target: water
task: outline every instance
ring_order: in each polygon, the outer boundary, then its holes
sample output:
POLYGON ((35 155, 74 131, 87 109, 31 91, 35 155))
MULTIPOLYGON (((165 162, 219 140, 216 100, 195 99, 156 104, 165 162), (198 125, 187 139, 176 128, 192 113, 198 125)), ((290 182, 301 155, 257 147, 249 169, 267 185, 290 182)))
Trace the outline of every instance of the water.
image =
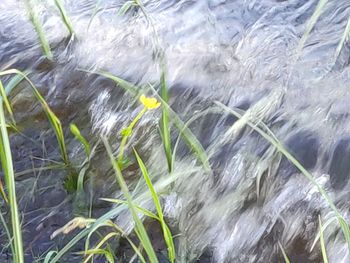
MULTIPOLYGON (((298 45, 318 1, 282 1, 209 0, 193 1, 144 1, 149 17, 147 22, 142 12, 135 10, 122 17, 116 15, 123 1, 102 1, 97 8, 95 0, 64 1, 76 33, 75 38, 71 40, 52 3, 38 3, 46 34, 54 51, 54 62, 50 63, 43 59, 35 31, 27 18, 22 1, 4 0, 0 3, 0 69, 15 68, 32 71, 30 77, 37 85, 66 127, 73 120, 90 140, 96 141, 100 133, 108 135, 116 151, 118 147, 118 131, 136 115, 140 108, 133 104, 130 96, 105 79, 80 70, 105 70, 139 85, 159 82, 160 72, 157 59, 159 48, 164 51, 168 72, 167 79, 171 97, 170 104, 185 122, 202 111, 208 110, 207 114, 200 117, 189 126, 209 154, 212 172, 207 174, 183 143, 179 144, 175 166, 174 183, 166 181, 167 175, 160 137, 156 128, 159 112, 149 112, 140 122, 132 143, 139 149, 160 189, 172 184, 173 189, 165 194, 163 199, 168 218, 179 237, 178 256, 182 261, 217 262, 283 262, 278 242, 282 244, 292 262, 320 262, 319 244, 310 252, 311 246, 318 230, 318 215, 325 221, 332 216, 331 210, 312 184, 259 135, 226 114, 210 112, 215 100, 229 106, 251 111, 249 118, 263 120, 277 136, 327 191, 340 211, 348 218, 350 136, 349 107, 349 45, 344 46, 339 57, 333 57, 350 15, 350 2, 343 0, 329 1, 300 53, 298 45), (262 178, 257 196, 257 178, 262 178), (158 44, 154 37, 154 30, 158 36, 158 44)), ((77 208, 61 186, 65 171, 48 171, 37 174, 29 173, 19 178, 18 185, 24 217, 25 241, 31 247, 26 251, 28 262, 50 248, 60 247, 72 237, 49 240, 50 233, 71 219, 77 208)), ((17 172, 36 166, 48 165, 47 159, 59 160, 59 154, 45 117, 29 90, 25 88, 13 97, 16 119, 24 134, 35 140, 37 145, 18 135, 12 136, 13 153, 17 172)), ((101 146, 89 169, 89 176, 93 191, 93 216, 97 217, 110 209, 99 197, 119 196, 108 160, 101 146)), ((349 262, 346 243, 334 223, 325 233, 329 262, 349 262)), ((83 158, 83 151, 67 132, 70 155, 78 164, 83 158)), ((150 206, 142 186, 134 191, 145 206, 150 206)), ((122 212, 116 221, 127 228, 131 228, 128 216, 122 212)), ((127 179, 131 186, 136 185, 135 167, 128 170, 127 179)), ((71 255, 66 258, 66 262, 80 261, 71 255)), ((174 128, 173 139, 178 134, 174 128)))

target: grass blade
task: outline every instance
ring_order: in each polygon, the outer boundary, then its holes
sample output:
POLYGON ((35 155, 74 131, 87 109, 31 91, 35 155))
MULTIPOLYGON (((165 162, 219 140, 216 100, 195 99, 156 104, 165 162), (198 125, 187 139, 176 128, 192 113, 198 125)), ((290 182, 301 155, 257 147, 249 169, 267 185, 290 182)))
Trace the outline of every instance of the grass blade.
POLYGON ((125 2, 119 10, 117 14, 120 16, 125 14, 131 7, 136 5, 134 0, 130 1, 125 2))
POLYGON ((324 263, 328 263, 327 253, 326 250, 324 238, 323 233, 323 229, 321 219, 319 215, 320 234, 320 241, 321 249, 323 260, 324 263))
POLYGON ((185 142, 188 146, 196 155, 201 162, 206 171, 211 171, 210 165, 209 163, 209 159, 203 147, 196 137, 180 118, 162 98, 158 96, 158 98, 161 102, 163 107, 167 108, 168 112, 169 110, 170 117, 175 126, 180 132, 180 134, 183 138, 185 142))
MULTIPOLYGON (((12 236, 10 232, 9 228, 6 222, 1 210, 0 211, 0 219, 1 223, 3 226, 3 231, 4 229, 8 239, 8 241, 10 245, 12 253, 13 253, 14 255, 15 251, 13 243, 12 236)), ((4 246, 4 244, 1 245, 4 246)))
POLYGON ((146 252, 151 263, 159 263, 155 253, 145 228, 140 218, 138 217, 135 206, 126 183, 122 175, 121 171, 117 162, 114 158, 111 148, 106 138, 103 137, 102 140, 104 144, 111 162, 116 176, 117 181, 126 199, 130 211, 135 223, 135 232, 140 240, 146 252))
POLYGON ((306 28, 306 30, 301 39, 299 42, 297 49, 297 59, 298 59, 310 34, 318 20, 320 16, 324 10, 325 5, 328 3, 328 0, 319 0, 318 5, 317 5, 315 10, 311 17, 307 23, 306 28))
POLYGON ((165 241, 167 245, 168 251, 168 256, 170 261, 173 262, 175 261, 175 249, 173 241, 172 235, 164 219, 164 217, 160 201, 151 181, 147 168, 135 149, 134 148, 134 153, 135 155, 141 171, 148 187, 151 193, 152 198, 155 205, 158 217, 162 228, 165 241))
POLYGON ((285 263, 290 263, 290 261, 287 255, 280 242, 278 242, 278 244, 281 250, 285 263))
MULTIPOLYGON (((150 211, 146 209, 145 209, 140 206, 135 205, 135 207, 137 210, 145 215, 158 221, 159 219, 159 217, 150 211)), ((100 200, 101 200, 117 204, 126 204, 127 206, 127 201, 122 200, 118 199, 106 198, 100 198, 100 200)))
POLYGON ((3 184, 0 178, 0 193, 3 198, 6 204, 7 202, 8 204, 8 199, 5 192, 3 184))
POLYGON ((74 33, 73 27, 71 21, 68 16, 64 7, 61 1, 62 0, 55 0, 55 4, 57 8, 58 8, 62 19, 70 34, 71 35, 75 34, 74 33))
POLYGON ((335 57, 334 61, 336 61, 338 58, 346 42, 348 41, 350 33, 350 18, 349 16, 346 27, 344 31, 341 39, 338 45, 336 50, 335 57))
POLYGON ((11 105, 7 97, 5 89, 0 79, 0 94, 2 98, 3 103, 4 102, 6 109, 13 119, 13 113, 11 105))
POLYGON ((7 131, 6 122, 2 103, 0 103, 0 128, 1 132, 0 147, 0 155, 2 167, 8 192, 9 204, 11 214, 11 218, 14 249, 13 254, 13 262, 20 263, 24 263, 24 258, 20 218, 16 197, 15 179, 12 161, 12 157, 9 139, 7 131))
POLYGON ((77 126, 73 123, 71 124, 70 125, 70 130, 71 132, 76 138, 83 146, 87 156, 88 158, 91 152, 91 148, 90 145, 86 139, 82 136, 80 131, 77 126))
MULTIPOLYGON (((9 95, 14 88, 25 78, 21 75, 15 75, 15 76, 11 78, 11 79, 5 86, 6 95, 9 95)), ((29 73, 27 72, 23 72, 24 75, 26 75, 29 73)))
MULTIPOLYGON (((162 106, 161 130, 162 137, 165 154, 167 159, 168 169, 169 172, 172 172, 173 167, 172 166, 172 151, 170 134, 169 119, 169 111, 167 107, 162 106)), ((168 95, 168 90, 166 82, 165 72, 163 70, 161 77, 161 98, 162 98, 164 102, 168 103, 169 96, 168 95)))
POLYGON ((92 259, 94 255, 98 254, 102 254, 105 255, 105 256, 109 263, 110 262, 114 262, 113 256, 107 251, 102 249, 100 249, 107 241, 113 237, 119 236, 118 235, 118 234, 114 232, 110 232, 112 233, 109 233, 98 243, 94 249, 87 250, 83 252, 85 254, 89 256, 83 261, 83 263, 87 263, 90 259, 92 259), (105 254, 108 253, 109 255, 105 254))
POLYGON ((116 76, 108 72, 104 71, 97 71, 81 70, 84 72, 95 74, 102 76, 109 79, 113 81, 122 88, 126 91, 130 93, 133 97, 138 98, 142 91, 141 89, 131 83, 116 76))
POLYGON ((29 84, 33 91, 36 98, 40 103, 42 107, 48 118, 51 125, 54 130, 59 147, 61 155, 62 160, 64 161, 66 165, 70 164, 67 151, 66 148, 63 130, 62 125, 60 121, 53 111, 51 109, 43 97, 35 86, 27 76, 26 73, 24 73, 16 69, 11 69, 0 72, 0 76, 9 75, 13 74, 22 76, 29 84))
POLYGON ((106 221, 108 222, 98 224, 98 226, 96 227, 89 233, 85 243, 85 245, 86 251, 89 245, 89 241, 92 233, 96 231, 99 227, 108 226, 113 228, 118 232, 127 240, 142 263, 146 263, 146 261, 143 256, 141 252, 131 239, 130 239, 125 231, 116 224, 114 223, 110 220, 106 221))
POLYGON ((37 33, 44 55, 50 60, 53 60, 53 55, 51 51, 50 45, 46 37, 42 26, 37 13, 33 7, 31 1, 32 0, 25 0, 27 11, 27 12, 37 33))
POLYGON ((50 260, 56 253, 57 255, 57 251, 51 251, 46 254, 48 255, 46 255, 43 263, 50 263, 50 260))

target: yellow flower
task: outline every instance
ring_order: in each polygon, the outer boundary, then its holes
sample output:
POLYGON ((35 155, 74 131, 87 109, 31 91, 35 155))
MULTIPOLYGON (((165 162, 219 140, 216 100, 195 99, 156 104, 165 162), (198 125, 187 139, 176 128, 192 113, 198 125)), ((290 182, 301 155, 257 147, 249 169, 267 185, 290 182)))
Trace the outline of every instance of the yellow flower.
POLYGON ((148 110, 153 109, 154 109, 158 108, 161 104, 162 103, 158 102, 156 98, 154 98, 146 97, 145 95, 141 95, 140 97, 140 101, 148 110))

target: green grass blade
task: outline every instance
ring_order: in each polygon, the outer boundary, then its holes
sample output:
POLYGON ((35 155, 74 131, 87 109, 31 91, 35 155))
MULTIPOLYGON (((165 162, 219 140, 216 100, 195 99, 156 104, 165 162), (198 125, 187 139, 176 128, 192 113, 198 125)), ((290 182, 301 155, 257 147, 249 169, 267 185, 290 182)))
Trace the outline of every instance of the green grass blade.
POLYGON ((25 0, 27 11, 28 14, 37 33, 42 49, 44 54, 49 60, 53 60, 53 55, 51 51, 50 45, 46 37, 41 23, 37 13, 35 9, 32 5, 32 0, 25 0))
MULTIPOLYGON (((156 220, 159 221, 159 217, 150 211, 141 207, 137 205, 135 205, 135 208, 140 212, 147 216, 156 220)), ((127 201, 118 199, 106 198, 100 198, 100 200, 101 200, 117 204, 126 204, 127 206, 127 201)))
POLYGON ((110 259, 111 257, 114 263, 113 257, 112 255, 106 256, 106 254, 105 252, 109 253, 108 251, 99 249, 108 241, 108 240, 114 237, 118 236, 118 234, 114 232, 112 232, 105 235, 102 239, 95 247, 95 248, 89 250, 85 250, 83 253, 88 256, 83 262, 83 263, 87 263, 90 259, 92 259, 94 255, 99 254, 100 254, 101 251, 103 255, 105 255, 109 262, 111 262, 110 259))
POLYGON ((336 61, 338 58, 346 42, 348 41, 350 33, 350 18, 349 16, 346 27, 344 31, 341 39, 338 45, 335 53, 335 57, 334 61, 336 61))
MULTIPOLYGON (((0 79, 0 94, 2 98, 3 103, 4 102, 6 109, 13 119, 13 113, 11 105, 7 97, 5 89, 0 79)), ((1 100, 0 102, 1 104, 1 100)))
POLYGON ((6 204, 7 202, 8 204, 8 199, 5 192, 3 184, 0 178, 0 193, 3 198, 6 204))
MULTIPOLYGON (((5 86, 6 95, 9 95, 14 88, 25 78, 21 75, 16 75, 14 76, 10 79, 10 80, 5 86)), ((29 73, 27 72, 23 72, 24 75, 26 75, 29 73)))
POLYGON ((345 238, 346 242, 348 246, 348 250, 350 253, 350 231, 349 226, 347 222, 343 217, 337 216, 338 217, 338 221, 339 223, 345 238))
POLYGON ((148 187, 151 193, 152 198, 156 208, 157 214, 159 218, 160 223, 162 227, 164 238, 167 245, 168 251, 168 256, 170 261, 173 262, 175 261, 175 249, 173 239, 169 229, 164 219, 164 217, 160 201, 151 181, 147 168, 135 149, 134 148, 134 153, 135 155, 141 171, 148 187))
POLYGON ((9 139, 7 131, 6 122, 2 103, 0 103, 0 128, 1 132, 0 147, 0 154, 2 167, 8 192, 9 204, 10 209, 13 239, 14 248, 13 255, 13 262, 20 263, 24 263, 24 258, 20 218, 16 197, 15 179, 12 161, 12 157, 9 139))
POLYGON ((56 253, 57 255, 57 251, 51 251, 46 254, 48 255, 46 255, 43 263, 50 263, 50 260, 56 253))
MULTIPOLYGON (((173 167, 172 166, 172 154, 171 139, 170 135, 169 116, 169 111, 167 107, 163 106, 162 107, 161 130, 162 137, 165 154, 167 159, 168 169, 169 172, 172 172, 173 167)), ((166 82, 165 72, 163 70, 161 77, 161 98, 162 98, 164 102, 168 103, 169 98, 167 85, 166 82)))
POLYGON ((116 176, 117 181, 128 203, 128 206, 135 223, 135 232, 140 240, 146 252, 151 263, 159 263, 155 253, 145 228, 140 218, 138 217, 137 212, 128 188, 126 182, 125 182, 118 164, 114 158, 112 150, 106 138, 101 138, 104 144, 111 162, 116 176))
POLYGON ((163 99, 159 97, 158 99, 161 101, 163 107, 166 107, 169 112, 170 116, 171 119, 175 126, 179 131, 185 142, 191 150, 195 153, 197 157, 201 162, 206 171, 211 171, 210 165, 209 163, 209 159, 203 147, 196 137, 180 118, 163 99))
POLYGON ((130 93, 133 97, 138 98, 142 91, 141 89, 131 83, 116 76, 108 72, 104 71, 97 71, 81 70, 81 71, 102 76, 109 79, 113 81, 119 86, 126 91, 130 93))
POLYGON ((310 249, 310 251, 312 251, 316 245, 318 240, 320 239, 320 234, 324 232, 327 227, 336 220, 337 220, 337 217, 333 217, 331 218, 325 222, 319 232, 315 238, 315 239, 310 249))
POLYGON ((75 34, 74 33, 73 27, 70 19, 67 14, 62 2, 60 1, 62 0, 55 0, 55 4, 57 8, 58 8, 62 19, 70 34, 71 35, 75 34))
MULTIPOLYGON (((134 243, 128 236, 128 235, 125 231, 112 221, 111 220, 107 220, 107 222, 103 223, 98 223, 98 225, 92 229, 92 230, 88 235, 88 236, 85 242, 85 250, 88 250, 89 243, 92 233, 96 232, 99 227, 107 226, 113 228, 123 236, 129 243, 138 257, 139 257, 139 259, 142 263, 146 263, 146 261, 143 256, 141 252, 134 243)), ((100 220, 96 220, 96 222, 98 221, 100 220)))
POLYGON ((71 132, 82 145, 83 145, 86 155, 89 156, 91 152, 91 148, 89 143, 88 142, 85 138, 86 137, 82 136, 80 131, 77 126, 73 123, 71 124, 70 125, 70 130, 71 132))
POLYGON ((280 242, 278 242, 278 244, 281 250, 285 263, 290 263, 290 261, 287 255, 280 242))
POLYGON ((134 1, 129 1, 125 2, 119 10, 117 14, 118 15, 120 16, 125 14, 132 6, 135 6, 135 1, 133 0, 134 1))
POLYGON ((314 27, 323 11, 325 6, 328 2, 328 0, 319 0, 318 5, 317 5, 315 10, 308 22, 306 26, 306 30, 301 39, 299 42, 297 50, 297 57, 298 59, 304 47, 305 43, 314 27))
POLYGON ((327 253, 326 250, 324 238, 323 234, 323 230, 321 229, 323 229, 321 219, 319 215, 320 234, 320 241, 321 249, 323 260, 324 263, 328 263, 327 253))
MULTIPOLYGON (((2 226, 3 224, 3 228, 5 231, 8 239, 9 245, 10 243, 11 250, 14 255, 15 251, 13 243, 13 239, 11 233, 7 224, 1 210, 0 211, 0 219, 2 226)), ((4 245, 3 243, 2 246, 4 245)))
POLYGON ((61 157, 64 162, 68 165, 70 164, 67 151, 66 148, 63 130, 60 120, 58 118, 51 109, 43 97, 35 86, 27 76, 26 74, 16 69, 11 69, 0 72, 0 76, 9 75, 13 74, 22 76, 29 84, 33 91, 36 98, 40 103, 49 120, 50 123, 55 133, 56 137, 59 147, 61 153, 61 157))
MULTIPOLYGON (((206 115, 209 113, 221 113, 222 111, 222 109, 218 107, 211 107, 207 109, 192 116, 189 120, 184 123, 183 127, 179 132, 179 134, 174 145, 172 156, 172 166, 176 165, 175 164, 175 159, 177 151, 178 145, 179 147, 180 140, 185 129, 186 129, 195 121, 201 117, 206 115)), ((204 152, 204 149, 203 150, 204 152)))

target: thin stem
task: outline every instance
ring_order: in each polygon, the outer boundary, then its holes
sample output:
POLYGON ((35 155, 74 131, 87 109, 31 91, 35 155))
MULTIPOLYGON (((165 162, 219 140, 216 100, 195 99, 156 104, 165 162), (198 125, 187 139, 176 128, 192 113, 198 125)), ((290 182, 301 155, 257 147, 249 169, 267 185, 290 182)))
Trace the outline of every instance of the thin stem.
POLYGON ((147 110, 148 109, 144 107, 138 114, 130 124, 128 127, 123 130, 124 131, 122 135, 123 136, 122 139, 118 156, 118 163, 120 166, 123 161, 123 158, 124 154, 125 146, 129 137, 131 136, 132 132, 133 129, 136 124, 146 112, 147 110))

